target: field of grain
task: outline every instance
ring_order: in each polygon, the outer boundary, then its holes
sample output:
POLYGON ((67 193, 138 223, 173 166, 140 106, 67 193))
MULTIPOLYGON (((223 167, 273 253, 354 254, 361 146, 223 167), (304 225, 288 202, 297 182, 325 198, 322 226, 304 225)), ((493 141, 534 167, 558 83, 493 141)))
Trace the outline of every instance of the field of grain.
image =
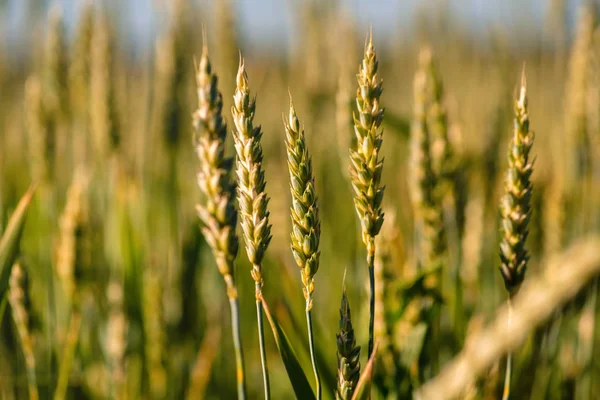
POLYGON ((517 33, 490 26, 477 38, 439 1, 425 1, 416 14, 409 35, 393 35, 359 23, 351 1, 287 1, 295 19, 294 40, 285 49, 248 43, 242 32, 236 0, 153 2, 157 26, 150 50, 136 51, 120 20, 121 3, 82 0, 77 16, 55 4, 28 3, 26 27, 19 39, 0 40, 0 399, 434 399, 597 399, 600 393, 600 8, 593 2, 546 1, 541 30, 533 29, 525 14, 516 19, 517 33))

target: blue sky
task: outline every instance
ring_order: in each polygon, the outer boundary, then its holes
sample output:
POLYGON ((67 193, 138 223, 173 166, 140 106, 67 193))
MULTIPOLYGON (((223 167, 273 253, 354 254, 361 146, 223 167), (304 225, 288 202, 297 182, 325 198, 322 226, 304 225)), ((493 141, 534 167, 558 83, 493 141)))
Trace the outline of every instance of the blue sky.
MULTIPOLYGON (((456 19, 475 32, 481 32, 492 25, 514 32, 513 28, 518 26, 541 27, 545 16, 546 7, 550 0, 340 0, 355 16, 362 29, 366 31, 371 22, 379 35, 396 35, 410 32, 418 7, 430 7, 443 2, 448 4, 448 8, 456 19)), ((243 38, 253 45, 270 46, 293 42, 294 24, 295 20, 291 5, 300 0, 232 0, 236 5, 237 18, 243 38)), ((139 43, 152 43, 152 35, 156 23, 159 18, 155 13, 157 3, 165 0, 104 0, 120 4, 122 24, 130 30, 130 37, 139 43)), ((42 0, 4 0, 5 8, 2 13, 4 30, 8 37, 17 37, 22 34, 24 10, 27 3, 35 3, 42 0)), ((61 4, 68 22, 72 25, 83 0, 53 0, 61 4)), ((566 0, 572 11, 583 0, 566 0)), ((215 0, 195 0, 209 9, 215 0)))

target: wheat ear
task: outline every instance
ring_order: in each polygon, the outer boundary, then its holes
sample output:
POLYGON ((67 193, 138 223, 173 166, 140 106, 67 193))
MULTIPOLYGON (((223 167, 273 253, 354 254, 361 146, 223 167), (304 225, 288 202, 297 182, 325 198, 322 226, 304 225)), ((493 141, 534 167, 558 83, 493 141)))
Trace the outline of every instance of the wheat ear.
POLYGON ((355 196, 354 200, 355 206, 362 227, 362 239, 367 249, 367 261, 369 273, 370 291, 370 311, 368 353, 369 359, 373 349, 375 302, 375 279, 374 275, 375 239, 381 228, 384 218, 381 206, 385 188, 381 185, 381 178, 383 167, 383 159, 379 158, 382 142, 383 129, 381 129, 384 113, 378 102, 382 92, 382 83, 378 77, 378 63, 372 40, 372 32, 365 46, 364 57, 357 76, 358 82, 356 101, 357 111, 354 115, 354 129, 356 137, 356 147, 350 150, 350 177, 355 196))
POLYGON ((262 288, 263 284, 262 269, 262 260, 265 252, 271 240, 271 226, 269 222, 268 199, 265 188, 266 184, 262 165, 263 155, 260 141, 262 134, 260 126, 253 126, 253 120, 255 113, 255 99, 251 99, 248 84, 248 78, 245 70, 244 61, 241 57, 236 79, 236 87, 233 99, 232 114, 236 130, 234 134, 235 146, 237 155, 236 170, 238 181, 238 199, 241 224, 246 245, 246 251, 252 266, 251 275, 255 282, 255 292, 260 350, 265 398, 270 399, 270 390, 262 318, 262 288))
POLYGON ((304 130, 302 129, 290 96, 290 108, 288 118, 284 123, 286 134, 286 142, 292 199, 291 216, 292 221, 291 248, 295 260, 301 271, 302 282, 304 286, 303 290, 306 303, 306 313, 311 359, 316 382, 317 398, 321 399, 321 384, 315 356, 312 316, 314 281, 314 277, 319 267, 320 250, 319 252, 320 230, 319 213, 311 160, 306 144, 304 130))
POLYGON ((348 400, 352 399, 356 386, 360 376, 360 346, 356 346, 356 340, 352 324, 350 307, 346 293, 345 283, 343 289, 340 310, 339 333, 336 335, 337 339, 337 359, 338 363, 336 400, 348 400))
POLYGON ((227 128, 222 116, 222 97, 217 86, 218 79, 212 69, 206 45, 204 45, 201 58, 196 71, 198 106, 193 115, 193 124, 196 132, 195 145, 200 170, 196 176, 204 201, 196 207, 203 225, 202 232, 214 255, 218 269, 225 281, 231 310, 232 325, 236 362, 238 399, 246 399, 245 377, 239 318, 238 296, 234 276, 234 262, 238 249, 238 239, 236 233, 237 210, 234 203, 235 193, 235 184, 231 178, 233 159, 225 156, 225 144, 227 128))
MULTIPOLYGON (((529 257, 528 252, 525 246, 528 234, 528 226, 531 215, 531 201, 532 185, 530 178, 533 168, 533 162, 529 156, 534 139, 534 134, 529 129, 529 117, 527 109, 526 83, 524 69, 518 98, 515 103, 514 133, 508 151, 508 169, 505 182, 505 193, 500 204, 500 210, 502 218, 502 239, 500 245, 500 256, 501 262, 500 271, 509 294, 508 305, 508 329, 510 329, 512 312, 511 299, 519 289, 524 278, 529 257)), ((507 360, 503 399, 507 400, 510 396, 510 388, 512 360, 511 353, 508 353, 507 360)))

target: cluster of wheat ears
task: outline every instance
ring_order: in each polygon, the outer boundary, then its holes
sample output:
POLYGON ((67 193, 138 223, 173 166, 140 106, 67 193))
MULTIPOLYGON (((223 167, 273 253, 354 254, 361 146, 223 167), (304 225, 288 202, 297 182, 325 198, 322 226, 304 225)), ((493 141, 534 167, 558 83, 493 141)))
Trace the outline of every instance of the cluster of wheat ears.
MULTIPOLYGON (((600 223, 600 65, 600 30, 589 7, 581 15, 570 60, 562 154, 553 161, 535 145, 530 123, 525 63, 509 110, 499 110, 496 125, 511 134, 497 158, 496 141, 468 154, 460 142, 488 139, 462 137, 453 123, 452 96, 447 94, 432 46, 420 46, 411 97, 412 115, 406 119, 384 109, 383 78, 371 31, 365 41, 361 60, 351 58, 352 38, 338 44, 340 78, 333 91, 326 76, 331 63, 310 63, 327 46, 316 17, 305 36, 318 35, 307 49, 302 95, 289 87, 289 110, 277 109, 282 97, 263 106, 256 94, 268 78, 249 80, 246 61, 231 37, 233 24, 225 9, 217 46, 208 46, 204 31, 201 56, 192 62, 187 38, 192 36, 185 1, 176 0, 171 29, 157 41, 153 77, 128 78, 139 70, 118 69, 116 37, 109 15, 85 3, 70 60, 60 11, 50 14, 39 70, 30 75, 23 86, 27 158, 33 184, 19 200, 23 180, 15 168, 21 143, 10 135, 0 135, 0 167, 13 165, 0 175, 0 359, 15 359, 0 365, 0 397, 56 398, 202 398, 213 392, 245 399, 257 395, 259 363, 265 400, 292 391, 297 398, 347 400, 413 398, 427 400, 462 398, 530 398, 558 387, 579 399, 593 398, 599 372, 593 356, 598 354, 600 307, 600 238, 594 230, 600 223), (349 244, 359 268, 348 268, 341 283, 333 278, 324 247, 338 238, 326 229, 337 224, 355 229, 344 237, 361 236, 349 244), (393 165, 399 176, 384 176, 384 151, 404 151, 402 147, 383 146, 384 129, 406 139, 406 165, 393 165), (320 335, 321 297, 341 299, 336 334, 320 335), (338 152, 313 151, 310 129, 335 126, 338 152), (290 196, 268 183, 269 158, 282 157, 290 196), (254 116, 283 113, 283 122, 271 123, 265 131, 279 130, 284 140, 276 151, 254 116), (484 326, 476 303, 494 303, 494 277, 503 280, 502 305, 493 304, 494 318, 484 326), (349 225, 330 205, 341 199, 344 184, 353 197, 354 219, 349 225), (222 327, 229 328, 219 314, 225 295, 229 303, 233 347, 221 342, 222 327), (128 101, 147 91, 145 79, 155 84, 149 123, 143 118, 144 102, 128 101), (334 180, 321 171, 335 154, 343 165, 336 187, 322 192, 334 180), (302 125, 293 99, 308 97, 311 111, 302 125), (306 323, 296 321, 291 300, 302 295, 306 323), (44 308, 45 338, 37 332, 35 308, 44 308), (486 232, 492 233, 493 259, 482 256, 486 232), (356 287, 368 295, 363 309, 350 300, 356 287), (246 311, 255 306, 257 333, 249 332, 246 311), (278 207, 288 199, 283 217, 292 219, 288 240, 278 207), (300 269, 299 280, 288 279, 285 259, 300 269), (355 83, 345 79, 348 64, 359 65, 355 83), (219 353, 225 374, 210 382, 219 353), (408 183, 406 191, 384 189, 395 180, 408 183), (542 246, 547 259, 530 263, 542 246), (285 242, 285 253, 276 255, 275 242, 285 242), (230 360, 235 362, 235 390, 225 386, 234 380, 230 360), (19 342, 15 351, 5 344, 5 338, 19 342), (217 265, 210 271, 197 272, 202 264, 217 265), (225 284, 212 285, 213 271, 225 284), (254 286, 253 305, 245 281, 254 286), (404 249, 404 237, 409 237, 413 250, 404 249), (321 109, 335 109, 335 121, 321 109), (137 129, 144 132, 138 137, 124 134, 137 129), (493 179, 501 175, 497 197, 493 179), (210 62, 213 49, 219 54, 217 63, 210 62), (479 266, 494 271, 490 280, 479 266), (535 376, 527 379, 528 368, 536 368, 535 376), (194 220, 191 199, 198 199, 194 220), (567 235, 579 238, 567 247, 567 235), (258 347, 244 336, 257 336, 258 347), (193 109, 186 107, 194 90, 193 109), (320 201, 331 194, 328 208, 320 201), (3 211, 16 204, 9 218, 3 211), (184 137, 192 136, 193 152, 184 137)), ((544 68, 534 67, 533 86, 545 79, 535 77, 544 68)), ((474 93, 483 104, 487 87, 474 93)), ((409 91, 386 83, 386 91, 409 91)), ((0 123, 13 115, 2 109, 0 123)), ((0 83, 5 84, 6 72, 0 67, 0 83)))

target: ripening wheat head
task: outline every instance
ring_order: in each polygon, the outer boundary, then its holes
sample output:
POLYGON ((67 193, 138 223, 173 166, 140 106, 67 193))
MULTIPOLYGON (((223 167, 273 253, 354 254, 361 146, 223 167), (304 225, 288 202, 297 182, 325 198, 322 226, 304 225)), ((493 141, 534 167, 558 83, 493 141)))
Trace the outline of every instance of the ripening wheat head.
POLYGON ((360 376, 360 346, 356 346, 356 340, 352 324, 350 308, 345 288, 344 286, 342 296, 340 310, 339 333, 336 334, 337 340, 337 358, 338 362, 336 399, 341 400, 350 400, 352 397, 360 376))
POLYGON ((507 290, 512 295, 518 290, 524 278, 529 256, 525 245, 528 234, 528 225, 531 215, 531 202, 532 184, 530 180, 533 169, 533 161, 529 156, 534 139, 534 133, 529 130, 529 119, 527 103, 525 75, 523 74, 519 95, 515 103, 514 133, 508 150, 508 169, 505 182, 505 193, 500 204, 500 210, 502 218, 502 238, 500 246, 500 255, 501 263, 500 270, 507 290))
POLYGON ((354 115, 354 127, 356 138, 356 147, 350 150, 351 160, 350 175, 355 195, 355 207, 361 223, 363 241, 368 248, 374 246, 374 238, 380 231, 384 217, 381 205, 385 188, 381 184, 383 160, 379 158, 382 142, 382 131, 381 126, 383 119, 384 111, 378 103, 382 92, 382 83, 378 77, 378 63, 372 41, 372 34, 365 47, 364 58, 357 77, 359 86, 357 90, 356 103, 357 111, 354 115))
MULTIPOLYGON (((252 276, 256 283, 262 284, 262 259, 271 239, 271 227, 269 223, 268 198, 265 189, 265 176, 262 166, 263 154, 260 140, 262 135, 260 126, 254 126, 253 121, 255 110, 255 99, 251 98, 248 86, 248 78, 246 73, 243 59, 241 59, 236 79, 236 86, 232 111, 233 118, 236 129, 234 133, 235 147, 237 155, 236 170, 238 181, 238 198, 240 217, 246 245, 246 251, 249 259, 252 264, 252 276)), ((255 294, 260 297, 260 290, 255 294)))
POLYGON ((233 283, 233 265, 238 249, 238 239, 235 231, 237 216, 236 208, 234 203, 235 191, 235 184, 231 178, 231 172, 233 165, 233 159, 225 156, 225 144, 227 128, 222 116, 222 97, 217 87, 218 78, 213 72, 206 48, 204 48, 196 73, 197 84, 198 106, 193 115, 193 122, 196 133, 195 138, 195 146, 200 169, 196 177, 204 200, 197 207, 198 214, 204 225, 202 229, 205 238, 212 250, 219 270, 228 285, 228 294, 230 298, 237 297, 233 283))
POLYGON ((312 308, 312 293, 314 289, 314 276, 318 270, 320 253, 319 249, 320 233, 319 213, 311 160, 306 144, 304 131, 300 126, 293 103, 291 101, 288 120, 284 122, 286 133, 286 144, 288 159, 288 166, 290 177, 290 188, 292 196, 291 218, 292 222, 291 245, 293 255, 297 264, 301 269, 302 281, 305 287, 304 292, 305 298, 309 301, 308 308, 312 308))

